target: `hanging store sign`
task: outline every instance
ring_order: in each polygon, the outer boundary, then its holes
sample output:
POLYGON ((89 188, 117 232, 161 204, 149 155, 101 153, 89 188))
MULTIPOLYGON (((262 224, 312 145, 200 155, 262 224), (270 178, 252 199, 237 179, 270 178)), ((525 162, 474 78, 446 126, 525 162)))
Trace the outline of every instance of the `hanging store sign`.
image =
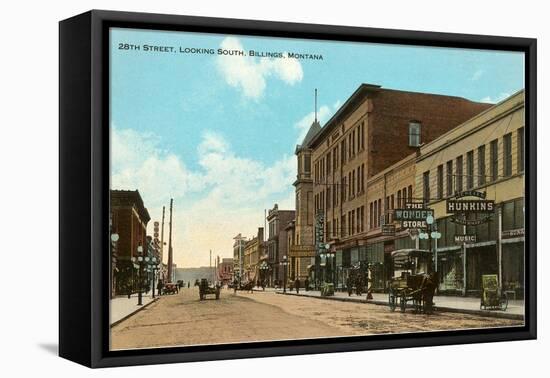
POLYGON ((448 214, 453 214, 451 221, 458 224, 470 226, 476 226, 488 222, 494 213, 495 208, 495 204, 493 200, 486 200, 486 193, 475 191, 464 191, 456 195, 454 199, 448 199, 446 203, 446 209, 448 214))
POLYGON ((401 227, 406 229, 417 228, 427 228, 426 220, 429 216, 434 217, 434 209, 424 208, 424 203, 407 203, 405 209, 396 209, 394 213, 394 220, 401 220, 401 227))
POLYGON ((401 227, 405 229, 420 229, 427 228, 427 224, 425 220, 413 220, 411 221, 405 220, 401 222, 401 227))
POLYGON ((474 235, 469 235, 465 234, 467 235, 455 235, 454 239, 455 243, 459 244, 470 243, 476 243, 477 241, 477 235, 473 234, 474 235))
POLYGON ((521 228, 523 229, 516 229, 512 230, 502 231, 502 239, 508 239, 520 237, 524 237, 525 235, 525 229, 521 228))
POLYGON ((428 216, 434 216, 434 212, 433 209, 396 209, 394 214, 396 220, 407 221, 425 221, 428 216))

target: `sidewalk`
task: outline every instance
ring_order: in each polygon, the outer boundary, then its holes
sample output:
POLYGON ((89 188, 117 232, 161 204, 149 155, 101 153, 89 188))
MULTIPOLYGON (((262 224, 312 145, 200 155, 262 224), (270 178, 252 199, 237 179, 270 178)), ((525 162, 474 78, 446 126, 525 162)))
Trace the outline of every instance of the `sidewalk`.
POLYGON ((137 305, 138 301, 138 294, 134 294, 129 298, 129 300, 127 296, 118 296, 110 300, 110 325, 113 326, 132 315, 146 307, 158 299, 159 297, 152 298, 150 291, 148 295, 142 294, 142 305, 140 306, 137 305))
MULTIPOLYGON (((509 300, 507 311, 495 310, 480 310, 480 298, 471 297, 449 296, 434 296, 434 303, 438 311, 442 311, 464 313, 491 317, 515 319, 524 319, 524 300, 509 300)), ((356 295, 348 296, 347 292, 336 292, 334 296, 325 297, 321 297, 320 291, 306 291, 301 289, 299 295, 294 291, 290 291, 287 287, 286 295, 303 296, 331 300, 347 301, 361 303, 370 303, 380 305, 388 306, 388 294, 384 293, 372 293, 373 299, 366 301, 366 294, 359 296, 356 295)), ((270 289, 278 294, 283 294, 283 289, 270 289)))

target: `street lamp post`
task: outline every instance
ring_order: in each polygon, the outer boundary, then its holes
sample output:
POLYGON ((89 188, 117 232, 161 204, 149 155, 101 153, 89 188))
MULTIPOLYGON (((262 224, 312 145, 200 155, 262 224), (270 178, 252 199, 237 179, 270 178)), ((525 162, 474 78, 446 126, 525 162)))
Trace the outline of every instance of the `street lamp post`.
POLYGON ((319 269, 320 273, 323 273, 319 275, 322 276, 322 280, 321 287, 323 286, 324 282, 326 282, 326 277, 325 279, 326 273, 326 256, 324 252, 325 251, 322 251, 319 256, 320 258, 319 265, 321 266, 323 262, 324 259, 325 261, 325 263, 323 269, 319 269))
POLYGON ((119 234, 115 232, 111 234, 111 248, 110 261, 111 267, 110 271, 111 275, 111 298, 113 297, 116 290, 115 276, 114 273, 117 256, 116 248, 118 240, 119 240, 119 234))
POLYGON ((287 268, 286 268, 288 264, 287 257, 285 254, 283 257, 282 265, 283 263, 283 293, 286 293, 287 273, 287 268))
POLYGON ((158 263, 155 256, 154 255, 151 259, 152 277, 152 298, 155 298, 155 277, 157 273, 158 269, 158 263))
POLYGON ((140 244, 137 249, 138 254, 137 258, 132 256, 132 260, 134 263, 138 261, 138 306, 142 306, 142 276, 143 260, 142 251, 143 253, 143 248, 140 244))

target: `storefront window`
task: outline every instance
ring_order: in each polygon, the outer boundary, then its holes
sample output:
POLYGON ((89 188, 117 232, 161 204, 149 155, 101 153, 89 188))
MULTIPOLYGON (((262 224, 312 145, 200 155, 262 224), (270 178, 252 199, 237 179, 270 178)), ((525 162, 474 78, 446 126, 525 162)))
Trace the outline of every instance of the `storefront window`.
POLYGON ((523 199, 518 199, 513 201, 502 204, 502 230, 508 230, 519 229, 524 227, 524 218, 523 203, 523 199))
POLYGON ((351 250, 351 261, 350 261, 352 266, 359 261, 359 249, 357 248, 355 248, 351 250))

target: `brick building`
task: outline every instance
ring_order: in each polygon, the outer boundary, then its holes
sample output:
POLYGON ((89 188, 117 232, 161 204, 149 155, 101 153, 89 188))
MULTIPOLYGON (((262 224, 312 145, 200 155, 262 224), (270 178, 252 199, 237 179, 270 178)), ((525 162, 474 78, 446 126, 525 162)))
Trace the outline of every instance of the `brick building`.
POLYGON ((223 285, 227 285, 231 283, 233 275, 233 258, 223 258, 218 262, 217 273, 217 280, 223 285))
POLYGON ((287 231, 292 232, 289 252, 291 279, 294 280, 296 276, 303 280, 308 277, 308 266, 314 264, 315 259, 314 236, 314 221, 313 210, 314 206, 313 195, 313 182, 311 168, 311 160, 312 150, 308 145, 322 128, 316 118, 301 144, 296 146, 295 153, 297 160, 297 177, 294 183, 296 196, 295 205, 296 210, 295 219, 292 225, 287 231))
POLYGON ((233 282, 241 283, 243 279, 244 271, 244 249, 248 238, 243 237, 240 232, 238 235, 234 237, 233 252, 233 282))
POLYGON ((244 248, 244 273, 245 281, 248 282, 252 281, 256 282, 259 278, 259 266, 260 258, 264 253, 264 227, 259 227, 258 231, 256 236, 246 242, 244 248))
MULTIPOLYGON (((377 227, 384 212, 383 203, 385 196, 367 197, 368 180, 385 169, 416 152, 422 146, 488 108, 490 104, 477 103, 458 97, 400 91, 382 88, 376 85, 362 84, 323 127, 313 137, 308 144, 311 155, 313 181, 313 208, 312 217, 321 214, 324 219, 324 232, 322 245, 329 244, 330 251, 335 252, 336 268, 342 272, 340 279, 344 278, 346 269, 350 267, 352 250, 367 245, 368 221, 372 218, 377 227)), ((324 264, 317 256, 316 265, 324 264)), ((317 246, 316 255, 322 251, 317 246)))
POLYGON ((269 210, 267 218, 269 229, 268 237, 266 245, 268 254, 268 263, 271 268, 271 273, 269 276, 268 286, 274 286, 275 284, 282 285, 284 278, 284 271, 283 262, 286 256, 288 260, 289 249, 288 242, 288 237, 286 227, 295 217, 295 210, 279 210, 278 204, 275 204, 273 208, 269 210))
POLYGON ((138 191, 114 190, 110 191, 112 232, 116 232, 120 237, 116 244, 117 257, 117 261, 115 269, 116 283, 115 290, 116 294, 126 294, 128 290, 137 291, 137 286, 135 280, 137 272, 132 263, 131 258, 138 255, 138 247, 141 246, 146 253, 148 244, 146 232, 147 224, 150 219, 149 214, 138 191))
POLYGON ((522 297, 524 288, 524 250, 525 220, 524 207, 525 185, 525 138, 524 91, 520 91, 422 147, 416 163, 416 191, 434 211, 438 230, 443 236, 435 242, 435 266, 440 278, 440 291, 465 295, 478 295, 481 287, 481 276, 485 274, 497 274, 500 286, 512 297, 522 297), (490 213, 488 221, 466 225, 456 222, 456 214, 447 213, 446 201, 454 199, 477 201, 476 196, 464 195, 472 192, 484 194, 486 200, 494 201, 495 207, 494 212, 490 213), (459 242, 455 240, 455 235, 469 235, 476 238, 472 242, 459 242))

